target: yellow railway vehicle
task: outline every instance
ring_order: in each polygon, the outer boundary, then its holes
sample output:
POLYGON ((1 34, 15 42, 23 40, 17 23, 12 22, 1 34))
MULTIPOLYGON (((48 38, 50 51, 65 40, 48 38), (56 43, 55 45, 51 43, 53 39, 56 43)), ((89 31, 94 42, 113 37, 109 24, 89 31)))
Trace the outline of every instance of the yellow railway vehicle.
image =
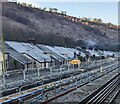
POLYGON ((74 60, 73 61, 72 59, 71 64, 76 65, 77 64, 81 64, 81 61, 76 59, 74 60))

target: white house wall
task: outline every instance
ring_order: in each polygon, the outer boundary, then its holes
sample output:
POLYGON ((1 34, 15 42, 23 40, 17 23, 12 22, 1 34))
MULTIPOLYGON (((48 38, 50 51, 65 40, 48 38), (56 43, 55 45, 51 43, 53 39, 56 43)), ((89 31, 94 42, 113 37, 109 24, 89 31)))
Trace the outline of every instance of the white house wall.
POLYGON ((42 64, 42 69, 44 69, 44 63, 40 63, 42 64))
POLYGON ((50 63, 46 63, 46 68, 49 68, 50 67, 50 63))
POLYGON ((40 63, 36 62, 37 69, 38 68, 42 68, 42 63, 40 63))
MULTIPOLYGON (((34 67, 33 63, 36 62, 34 59, 25 54, 23 54, 27 58, 32 61, 32 64, 29 66, 29 68, 36 68, 36 67, 34 67)), ((36 65, 37 66, 37 65, 36 65)), ((38 68, 38 67, 37 68, 38 68)))

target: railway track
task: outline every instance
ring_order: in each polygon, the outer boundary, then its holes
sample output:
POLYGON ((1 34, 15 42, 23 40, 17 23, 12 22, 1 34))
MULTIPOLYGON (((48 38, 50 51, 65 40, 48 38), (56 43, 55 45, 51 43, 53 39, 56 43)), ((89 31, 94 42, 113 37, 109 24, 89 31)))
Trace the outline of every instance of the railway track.
MULTIPOLYGON (((8 89, 4 91, 2 91, 2 95, 5 96, 7 96, 15 93, 19 93, 19 89, 21 88, 21 84, 20 86, 14 88, 13 86, 11 89, 8 89)), ((28 90, 28 89, 36 87, 42 85, 40 79, 39 80, 39 81, 34 82, 36 83, 26 84, 28 85, 23 85, 21 91, 28 90)), ((44 78, 49 80, 44 81, 44 84, 46 84, 59 80, 59 76, 60 77, 58 74, 57 76, 53 76, 52 80, 50 76, 47 77, 49 78, 44 78)), ((94 66, 94 67, 83 71, 82 73, 93 70, 96 68, 101 67, 99 66, 105 67, 105 66, 110 64, 111 63, 112 65, 112 62, 108 63, 109 62, 106 62, 100 65, 94 66)), ((62 74, 61 80, 62 79, 64 79, 70 77, 70 73, 74 73, 73 72, 72 70, 71 72, 62 74)), ((79 71, 74 72, 75 74, 73 75, 78 75, 82 72, 79 71)), ((25 82, 23 83, 25 84, 25 82)))
MULTIPOLYGON (((61 91, 61 93, 56 94, 50 98, 46 100, 41 102, 42 103, 44 104, 58 98, 59 97, 64 95, 74 90, 75 90, 80 87, 88 83, 90 82, 87 82, 81 85, 80 84, 80 83, 77 84, 77 88, 75 84, 73 84, 73 86, 71 88, 67 89, 66 88, 64 85, 64 92, 61 91)), ((54 92, 51 92, 53 91, 49 92, 49 94, 47 95, 49 95, 54 92)), ((31 102, 35 99, 33 99, 29 102, 31 102)), ((30 104, 32 104, 36 103, 34 102, 32 103, 30 104)), ((93 79, 90 81, 94 80, 96 79, 93 79)), ((59 92, 60 92, 60 91, 59 90, 59 92)))
POLYGON ((118 104, 113 102, 116 102, 116 98, 117 98, 119 94, 120 97, 119 92, 120 94, 120 83, 118 83, 118 85, 108 96, 103 102, 105 104, 118 104))
MULTIPOLYGON (((42 102, 38 102, 42 104, 46 104, 46 103, 50 102, 62 96, 64 96, 66 94, 70 92, 71 92, 77 89, 77 88, 80 88, 81 86, 85 85, 84 83, 83 85, 78 84, 77 87, 76 86, 74 86, 68 90, 65 91, 63 93, 61 93, 55 96, 51 97, 50 99, 48 99, 42 102)), ((34 104, 35 102, 32 102, 32 103, 27 103, 27 104, 34 104)), ((82 102, 82 103, 79 104, 87 104, 82 102)), ((90 81, 93 81, 94 79, 90 81)), ((52 93, 52 92, 49 92, 52 93)), ((88 82, 89 83, 89 82, 88 82)), ((87 84, 87 83, 86 84, 87 84)), ((91 104, 91 103, 90 104, 91 104)), ((96 103, 95 103, 96 104, 96 103)))
POLYGON ((108 103, 109 104, 119 104, 120 101, 120 89, 119 89, 112 98, 108 103), (119 101, 116 100, 118 100, 119 98, 119 101))
MULTIPOLYGON (((43 91, 42 87, 40 88, 38 89, 40 90, 34 91, 33 92, 28 94, 24 94, 24 95, 18 98, 13 98, 15 99, 10 100, 10 102, 16 103, 17 104, 19 101, 19 99, 25 100, 30 99, 37 95, 41 94, 41 91, 43 91)), ((74 87, 69 90, 63 93, 58 95, 58 96, 51 98, 53 99, 60 96, 64 95, 64 94, 74 90, 77 88, 75 87, 74 87)), ((47 90, 44 92, 48 91, 50 90, 47 90)), ((6 103, 5 101, 3 104, 6 103)), ((80 87, 79 85, 78 87, 80 87)), ((54 83, 53 82, 53 84, 54 84, 54 83)), ((54 87, 54 86, 53 85, 53 87, 54 87)), ((48 101, 48 100, 47 99, 47 101, 48 101)), ((8 102, 9 102, 9 101, 8 101, 8 102)))
MULTIPOLYGON (((98 89, 84 99, 78 104, 109 104, 107 101, 107 103, 103 101, 110 95, 108 94, 111 94, 114 89, 120 84, 120 74, 119 72, 117 76, 116 76, 108 82, 106 83, 98 89)), ((111 101, 109 102, 112 102, 114 100, 111 101)), ((117 95, 116 93, 115 97, 117 95)), ((114 97, 112 98, 114 99, 114 97)))
POLYGON ((120 102, 120 86, 119 88, 115 93, 114 95, 108 103, 109 104, 119 104, 120 102))

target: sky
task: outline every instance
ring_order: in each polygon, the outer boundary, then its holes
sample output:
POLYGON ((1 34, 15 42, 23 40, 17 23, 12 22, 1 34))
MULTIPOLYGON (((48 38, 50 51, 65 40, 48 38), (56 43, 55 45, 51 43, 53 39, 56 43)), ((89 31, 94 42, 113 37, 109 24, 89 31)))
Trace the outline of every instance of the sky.
MULTIPOLYGON (((52 8, 57 8, 59 12, 60 11, 66 11, 68 15, 79 17, 96 18, 100 18, 104 21, 102 22, 110 22, 116 25, 118 25, 118 3, 116 2, 34 2, 31 0, 26 3, 31 3, 36 6, 38 7, 45 8, 43 7, 52 8)), ((22 0, 24 1, 20 0, 20 2, 25 2, 24 0, 22 0)))

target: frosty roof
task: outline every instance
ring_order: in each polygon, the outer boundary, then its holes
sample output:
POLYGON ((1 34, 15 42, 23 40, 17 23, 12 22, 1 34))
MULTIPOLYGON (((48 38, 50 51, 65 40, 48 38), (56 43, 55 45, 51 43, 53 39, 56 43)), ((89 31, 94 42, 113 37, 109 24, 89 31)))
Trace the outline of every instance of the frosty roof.
POLYGON ((51 50, 55 53, 59 55, 61 57, 65 59, 67 59, 67 57, 63 55, 61 55, 59 51, 53 47, 49 46, 46 46, 47 48, 51 50))
POLYGON ((49 54, 53 55, 51 56, 60 61, 64 61, 64 58, 57 54, 57 53, 50 49, 45 45, 37 44, 38 47, 46 53, 49 54))
POLYGON ((66 48, 62 47, 59 47, 55 46, 54 48, 58 50, 59 54, 60 54, 65 56, 65 54, 68 59, 73 59, 74 57, 74 52, 70 51, 66 48))
POLYGON ((49 61, 51 61, 51 58, 47 56, 45 54, 44 55, 42 50, 41 50, 36 46, 32 44, 19 42, 13 42, 7 41, 6 43, 11 47, 15 49, 17 51, 21 53, 24 53, 30 56, 34 59, 40 62, 49 61))
MULTIPOLYGON (((8 54, 16 60, 23 64, 23 65, 28 64, 32 63, 31 62, 28 58, 24 57, 23 55, 12 48, 6 44, 4 44, 4 49, 6 54, 7 53, 8 54)), ((2 51, 2 47, 0 43, 0 51, 2 51)))
POLYGON ((84 56, 86 56, 84 52, 83 54, 83 52, 73 48, 66 48, 69 50, 73 52, 73 53, 80 54, 80 56, 86 57, 84 56))
POLYGON ((96 56, 100 56, 99 52, 98 52, 94 50, 87 50, 90 54, 91 56, 95 55, 96 56))
MULTIPOLYGON (((56 59, 60 61, 68 60, 69 59, 73 59, 74 57, 74 52, 78 54, 81 53, 80 55, 85 57, 87 55, 85 54, 94 55, 95 53, 95 56, 99 56, 103 55, 107 56, 110 55, 108 56, 114 55, 112 54, 119 55, 115 53, 110 51, 101 51, 87 50, 77 49, 79 50, 72 48, 68 48, 55 46, 51 47, 53 46, 42 45, 40 44, 34 45, 34 44, 19 42, 14 42, 8 41, 4 42, 7 43, 10 47, 14 48, 8 51, 9 54, 11 51, 11 55, 15 57, 17 57, 17 59, 22 60, 21 62, 25 63, 28 61, 22 62, 27 59, 22 58, 24 59, 21 59, 22 56, 23 58, 22 54, 19 53, 21 53, 25 54, 30 57, 38 61, 38 62, 51 61, 52 59, 48 56, 43 53, 47 53, 49 54, 56 59)), ((1 47, 0 50, 1 52, 1 47)))

